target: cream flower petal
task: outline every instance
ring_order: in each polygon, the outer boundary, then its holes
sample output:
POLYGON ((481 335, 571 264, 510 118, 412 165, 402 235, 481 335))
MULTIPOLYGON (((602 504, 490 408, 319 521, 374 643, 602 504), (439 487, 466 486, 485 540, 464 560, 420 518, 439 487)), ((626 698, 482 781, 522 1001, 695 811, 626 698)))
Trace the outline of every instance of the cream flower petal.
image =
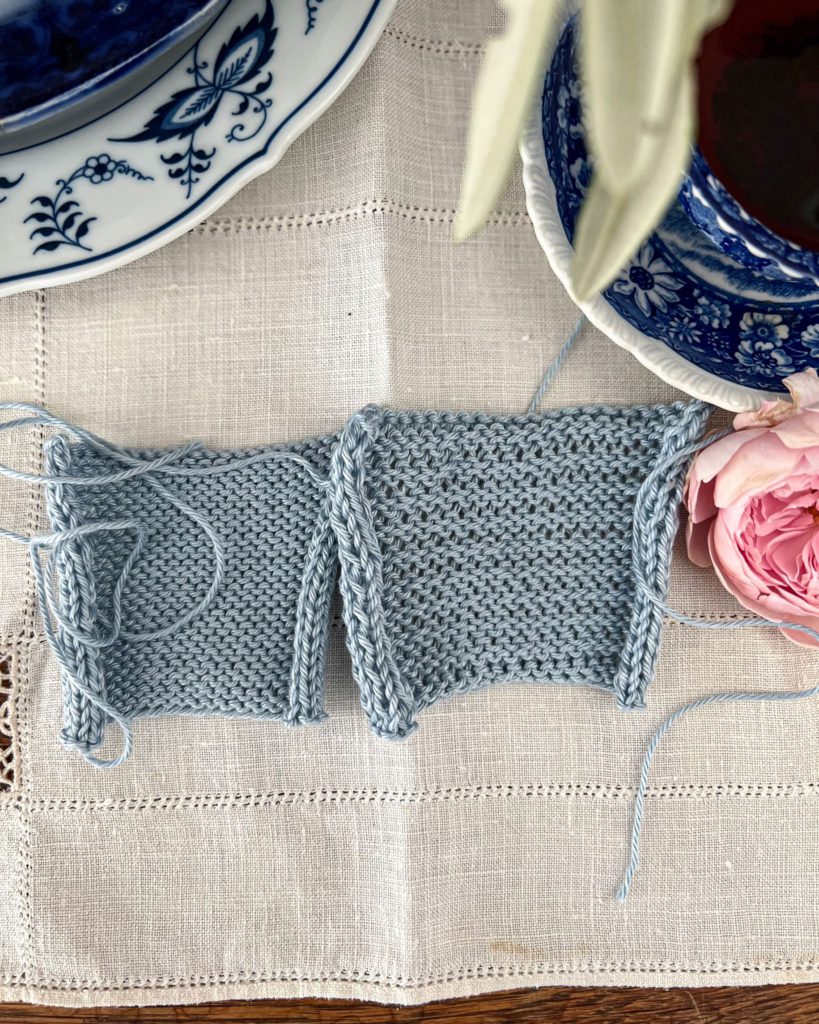
POLYGON ((803 371, 786 377, 783 382, 790 392, 794 405, 798 408, 808 408, 815 405, 819 407, 819 376, 816 369, 811 367, 803 371))

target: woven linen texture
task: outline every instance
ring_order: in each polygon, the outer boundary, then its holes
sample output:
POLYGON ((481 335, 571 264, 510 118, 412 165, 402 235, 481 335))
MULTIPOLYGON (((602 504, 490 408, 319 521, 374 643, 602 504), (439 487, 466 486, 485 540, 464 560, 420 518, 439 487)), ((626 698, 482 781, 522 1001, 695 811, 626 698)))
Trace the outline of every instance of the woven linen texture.
MULTIPOLYGON (((623 872, 636 773, 650 734, 674 708, 704 693, 731 688, 801 688, 816 680, 816 655, 762 629, 710 633, 666 622, 647 708, 636 714, 615 714, 610 695, 588 687, 493 686, 431 706, 406 742, 383 742, 372 734, 360 706, 341 627, 331 618, 326 722, 309 730, 221 717, 140 720, 134 727, 136 754, 117 771, 94 771, 54 740, 62 715, 59 667, 43 638, 24 548, 0 543, 0 638, 11 655, 14 733, 19 737, 15 792, 0 795, 0 999, 89 1006, 317 996, 409 1003, 533 985, 748 985, 819 980, 819 758, 819 701, 791 707, 725 708, 681 724, 654 764, 640 885, 624 907, 611 898, 623 872)), ((470 103, 487 33, 502 24, 496 0, 400 0, 384 37, 346 92, 291 148, 277 168, 249 184, 203 225, 130 266, 90 280, 0 300, 0 396, 35 401, 119 444, 153 448, 200 437, 215 450, 332 434, 368 402, 402 408, 521 412, 577 318, 576 308, 547 266, 528 221, 518 168, 484 231, 465 245, 452 245, 470 103)), ((547 407, 672 403, 684 397, 591 327, 546 395, 547 407)), ((711 574, 690 565, 680 544, 672 561, 669 603, 692 614, 738 621, 746 614, 711 574)), ((48 531, 40 490, 1 480, 0 522, 22 532, 48 531)), ((41 468, 42 439, 17 433, 0 436, 1 460, 35 472, 41 468)), ((114 728, 100 753, 117 750, 114 728)))
MULTIPOLYGON (((622 707, 640 707, 654 670, 663 613, 635 585, 632 573, 632 534, 636 493, 654 466, 685 450, 700 435, 708 415, 708 406, 695 402, 664 406, 624 408, 586 407, 521 417, 420 412, 395 413, 373 407, 350 420, 333 458, 330 489, 333 525, 339 544, 345 617, 354 672, 372 728, 382 736, 403 736, 413 730, 417 712, 445 697, 504 681, 586 684, 612 692, 622 707)), ((650 550, 654 593, 666 595, 670 551, 687 457, 671 466, 647 545, 650 550)))
MULTIPOLYGON (((301 463, 272 458, 215 475, 177 475, 162 478, 161 490, 144 477, 102 485, 48 484, 48 511, 56 534, 94 524, 133 522, 146 530, 145 548, 125 581, 121 602, 122 638, 106 645, 115 621, 114 592, 122 569, 133 551, 133 532, 107 529, 71 540, 55 554, 60 594, 60 641, 65 652, 63 741, 86 752, 99 746, 108 715, 89 694, 96 695, 128 721, 143 716, 183 714, 283 719, 293 724, 323 718, 325 655, 330 601, 335 582, 335 544, 329 527, 323 490, 301 463), (225 576, 212 603, 191 621, 163 635, 208 589, 214 573, 214 551, 202 527, 166 498, 166 491, 204 517, 225 545, 225 576)), ((70 444, 60 435, 47 444, 48 474, 79 478, 99 476, 122 469, 121 463, 83 444, 70 444)), ((247 459, 258 451, 217 453, 198 449, 173 464, 194 473, 247 459)), ((332 440, 321 440, 287 449, 319 471, 325 471, 332 440)), ((149 460, 161 453, 143 451, 137 456, 149 460)))

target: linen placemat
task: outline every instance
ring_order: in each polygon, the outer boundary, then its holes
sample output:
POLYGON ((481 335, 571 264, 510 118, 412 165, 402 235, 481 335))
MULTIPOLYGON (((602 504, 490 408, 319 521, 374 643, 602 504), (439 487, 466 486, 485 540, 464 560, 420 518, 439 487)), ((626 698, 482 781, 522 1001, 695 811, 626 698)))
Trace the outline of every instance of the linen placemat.
MULTIPOLYGON (((294 731, 272 722, 172 718, 137 722, 137 755, 116 771, 96 771, 59 745, 60 676, 35 613, 32 578, 23 549, 0 542, 0 775, 0 998, 77 1005, 177 1002, 255 997, 346 996, 408 1003, 523 985, 716 985, 819 980, 817 705, 720 707, 681 723, 656 758, 647 808, 641 871, 626 904, 612 900, 625 864, 634 784, 647 738, 664 715, 690 698, 722 688, 801 688, 815 680, 817 659, 768 629, 714 634, 667 622, 647 712, 619 713, 606 693, 514 684, 453 698, 425 711, 424 727, 402 743, 373 737, 361 713, 337 614, 331 629, 326 723, 294 731)), ((164 249, 102 278, 0 300, 0 398, 33 400, 117 443, 150 448, 197 438, 214 447, 253 446, 331 433, 369 401, 395 407, 521 413, 577 316, 534 239, 517 176, 483 234, 458 248, 451 241, 471 92, 487 31, 500 23, 492 0, 401 0, 381 42, 347 92, 291 149, 277 168, 250 184, 211 219, 164 249)), ((682 397, 590 327, 549 392, 547 406, 668 402, 682 397)), ((671 602, 691 615, 741 618, 745 613, 679 550, 674 563, 671 602)), ((46 528, 41 491, 2 480, 0 523, 23 532, 46 528)), ((0 460, 36 470, 42 436, 0 437, 0 460)))

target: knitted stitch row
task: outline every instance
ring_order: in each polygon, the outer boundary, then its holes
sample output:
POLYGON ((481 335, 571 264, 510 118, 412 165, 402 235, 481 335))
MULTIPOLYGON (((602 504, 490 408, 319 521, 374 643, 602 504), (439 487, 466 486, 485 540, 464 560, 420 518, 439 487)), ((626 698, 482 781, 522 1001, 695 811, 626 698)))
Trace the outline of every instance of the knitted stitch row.
POLYGON ((663 614, 650 595, 665 598, 678 505, 692 441, 700 437, 709 412, 705 404, 694 402, 665 406, 623 408, 587 407, 516 417, 368 409, 351 419, 332 458, 330 481, 331 522, 339 544, 344 612, 353 670, 371 726, 378 735, 397 738, 414 730, 417 712, 443 698, 502 681, 585 684, 612 692, 621 707, 640 707, 654 672, 663 614), (648 520, 634 532, 635 497, 658 460, 669 466, 648 495, 648 520), (647 589, 636 589, 632 566, 637 561, 647 589))
POLYGON ((164 452, 123 451, 98 440, 54 438, 47 444, 47 504, 54 532, 48 541, 54 594, 40 596, 63 671, 64 706, 63 741, 91 757, 109 720, 119 723, 129 740, 129 723, 141 716, 187 714, 279 719, 289 724, 317 721, 324 716, 324 669, 329 609, 339 565, 347 639, 364 709, 376 734, 396 738, 412 732, 418 711, 446 697, 501 681, 583 684, 610 691, 622 707, 640 707, 654 670, 663 614, 648 594, 664 597, 683 475, 709 411, 701 402, 626 408, 587 407, 516 417, 367 409, 352 418, 341 435, 293 446, 219 453, 196 446, 164 452), (640 526, 635 532, 635 500, 638 490, 658 464, 640 526))
MULTIPOLYGON (((382 737, 404 736, 415 728, 416 712, 444 697, 507 679, 594 685, 613 693, 622 707, 640 707, 654 671, 663 614, 707 630, 768 626, 767 620, 695 620, 666 605, 666 593, 678 503, 687 462, 699 450, 708 410, 701 402, 629 409, 590 407, 534 415, 537 403, 578 332, 580 323, 548 372, 525 418, 367 409, 352 418, 340 438, 245 452, 213 453, 194 443, 160 453, 120 449, 27 403, 0 403, 28 415, 0 424, 0 431, 25 426, 65 426, 81 443, 58 437, 48 443, 45 476, 0 466, 2 475, 45 485, 54 533, 30 538, 1 527, 0 536, 29 546, 46 633, 62 667, 65 702, 63 739, 99 766, 119 764, 131 750, 131 721, 139 715, 216 713, 277 718, 293 724, 321 719, 328 613, 338 562, 353 669, 372 728, 382 737), (120 725, 125 741, 121 756, 106 763, 92 754, 109 719, 120 725)), ((644 756, 635 803, 628 861, 617 896, 625 900, 639 865, 642 827, 651 762, 663 737, 680 717, 718 703, 803 701, 819 694, 816 685, 802 690, 711 693, 675 710, 654 732, 644 756)), ((817 638, 816 630, 792 623, 781 623, 817 638)))
MULTIPOLYGON (((280 719, 291 724, 318 721, 324 716, 325 651, 337 560, 321 481, 305 470, 304 462, 325 477, 335 438, 270 451, 271 458, 259 458, 265 451, 213 452, 200 447, 175 460, 171 487, 176 503, 168 502, 165 487, 146 475, 96 487, 54 482, 46 487, 47 507, 55 534, 70 538, 53 553, 60 609, 56 635, 63 672, 63 741, 87 754, 100 744, 110 707, 127 722, 142 716, 181 714, 280 719), (207 589, 213 573, 213 550, 200 524, 199 516, 225 544, 224 579, 205 609, 182 627, 168 632, 167 622, 179 621, 207 589), (130 560, 134 541, 129 531, 113 528, 122 523, 140 524, 144 532, 143 549, 120 592, 116 591, 123 567, 130 560), (179 506, 198 511, 195 521, 179 506), (282 450, 296 458, 274 458, 282 450)), ((46 472, 53 477, 102 479, 122 467, 117 457, 57 435, 46 446, 46 472)), ((159 452, 132 452, 136 460, 155 460, 159 452)))

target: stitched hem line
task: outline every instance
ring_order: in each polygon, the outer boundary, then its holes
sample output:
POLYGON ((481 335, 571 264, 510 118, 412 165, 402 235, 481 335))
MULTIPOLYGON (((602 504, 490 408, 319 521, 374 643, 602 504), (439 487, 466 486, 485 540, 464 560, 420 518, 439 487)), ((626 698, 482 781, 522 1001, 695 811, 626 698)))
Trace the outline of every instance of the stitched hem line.
MULTIPOLYGON (((186 810, 322 804, 421 804, 486 799, 579 798, 625 801, 633 800, 636 787, 599 784, 554 783, 525 785, 511 784, 494 784, 452 787, 425 790, 341 789, 176 795, 148 795, 118 798, 37 798, 23 799, 33 813, 109 811, 143 811, 186 810)), ((813 797, 819 795, 819 781, 810 782, 773 783, 659 784, 650 786, 647 792, 650 798, 664 800, 693 800, 723 798, 746 798, 767 799, 813 797)))
POLYGON ((46 979, 35 984, 26 982, 20 975, 0 978, 0 983, 8 987, 23 987, 35 990, 62 990, 125 991, 129 990, 210 987, 225 985, 283 982, 317 983, 328 982, 354 982, 365 985, 418 989, 469 979, 488 978, 553 976, 579 974, 622 975, 759 973, 775 971, 796 973, 815 971, 819 965, 812 961, 795 961, 784 959, 753 962, 710 961, 677 964, 672 961, 635 961, 613 962, 589 961, 560 961, 534 964, 529 966, 481 964, 455 968, 440 974, 417 978, 356 969, 333 971, 310 975, 281 971, 266 972, 254 971, 172 978, 122 979, 110 983, 97 979, 46 979))
POLYGON ((485 51, 485 44, 481 42, 468 42, 440 40, 419 36, 390 23, 384 31, 384 35, 413 48, 441 55, 461 57, 481 57, 485 51))
MULTIPOLYGON (((251 232, 259 233, 350 222, 374 215, 391 215, 407 220, 438 224, 453 225, 457 211, 453 208, 421 206, 381 197, 364 200, 359 204, 322 211, 313 211, 305 213, 262 217, 225 217, 210 219, 194 228, 191 233, 212 235, 251 232)), ((530 220, 526 211, 498 211, 491 215, 487 223, 494 226, 529 226, 530 220)))
MULTIPOLYGON (((16 685, 15 709, 18 750, 15 783, 24 790, 25 796, 19 801, 22 829, 17 855, 17 896, 19 903, 18 931, 23 977, 32 978, 35 958, 35 931, 32 898, 31 820, 30 801, 31 780, 28 765, 31 737, 29 659, 21 657, 21 650, 16 648, 12 662, 16 685)), ((46 386, 48 361, 47 304, 46 290, 40 289, 36 292, 34 318, 33 372, 35 400, 41 407, 46 407, 46 386)), ((34 573, 27 559, 28 586, 23 611, 23 629, 31 639, 36 635, 38 605, 34 573)), ((44 509, 44 498, 41 488, 36 488, 30 501, 27 534, 32 535, 38 532, 44 509)), ((45 427, 33 430, 31 460, 34 468, 41 472, 44 464, 45 427)))
MULTIPOLYGON (((34 309, 32 365, 32 374, 35 402, 44 408, 46 404, 47 331, 47 302, 45 290, 41 288, 34 293, 34 309)), ((34 575, 31 565, 26 559, 27 584, 25 601, 22 609, 24 634, 29 636, 34 634, 37 617, 37 602, 34 575)), ((43 510, 43 492, 39 487, 33 489, 29 503, 26 528, 29 536, 39 531, 43 510)), ((46 435, 45 427, 40 426, 33 429, 31 435, 29 465, 32 471, 42 472, 43 462, 43 447, 46 435)))

